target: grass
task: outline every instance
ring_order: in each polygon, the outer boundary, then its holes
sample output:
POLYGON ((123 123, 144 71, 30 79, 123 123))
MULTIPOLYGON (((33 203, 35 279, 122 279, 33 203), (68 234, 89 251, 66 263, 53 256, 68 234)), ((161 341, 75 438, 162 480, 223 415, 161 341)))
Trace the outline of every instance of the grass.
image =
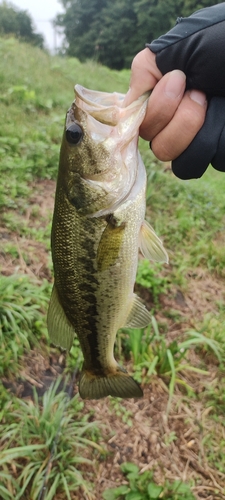
POLYGON ((50 292, 50 285, 46 282, 41 283, 31 281, 28 277, 21 275, 12 275, 8 277, 2 276, 0 280, 0 294, 1 298, 0 307, 0 374, 1 376, 16 372, 22 355, 24 354, 24 350, 28 350, 42 339, 46 338, 47 333, 44 318, 47 309, 48 301, 48 296, 50 292))
POLYGON ((57 173, 59 147, 66 111, 73 98, 73 88, 79 77, 79 83, 87 87, 102 90, 114 91, 114 84, 119 92, 126 92, 128 84, 128 72, 119 73, 96 65, 91 61, 84 66, 77 59, 61 59, 49 56, 39 49, 24 44, 18 45, 17 41, 11 38, 0 41, 0 59, 1 87, 0 108, 2 124, 0 135, 0 153, 1 171, 4 176, 7 172, 6 182, 1 185, 0 196, 0 207, 20 208, 29 194, 28 182, 33 180, 36 176, 40 178, 55 178, 57 173), (18 59, 18 49, 20 54, 18 59))
MULTIPOLYGON (((107 461, 105 452, 109 431, 105 438, 105 424, 95 422, 95 416, 100 404, 87 406, 76 396, 70 399, 60 378, 40 399, 35 391, 32 398, 22 399, 5 389, 5 381, 16 381, 28 368, 26 364, 29 353, 35 352, 46 360, 57 355, 49 346, 46 325, 46 312, 51 289, 50 229, 51 225, 51 213, 50 204, 43 212, 37 197, 47 182, 56 180, 59 149, 66 110, 72 101, 74 84, 78 83, 96 90, 126 92, 129 84, 129 71, 115 72, 90 61, 82 65, 78 60, 53 57, 38 49, 9 38, 0 40, 0 169, 3 181, 0 186, 0 233, 1 238, 0 263, 3 272, 0 278, 0 394, 0 496, 3 500, 32 498, 40 500, 65 499, 96 498, 95 488, 99 470, 107 461), (43 260, 43 254, 46 261, 41 277, 33 263, 43 260)), ((156 465, 147 471, 141 472, 135 452, 133 456, 134 463, 127 463, 122 454, 122 477, 118 474, 115 487, 107 488, 103 496, 106 500, 134 500, 155 498, 192 500, 199 487, 203 487, 198 476, 176 480, 159 479, 164 454, 166 447, 173 458, 180 453, 178 432, 172 424, 175 413, 177 420, 185 407, 184 428, 188 420, 194 432, 196 422, 203 431, 202 438, 194 438, 199 445, 195 452, 207 472, 212 470, 218 484, 225 468, 224 419, 225 344, 224 339, 225 315, 223 285, 225 257, 224 252, 225 203, 224 198, 225 176, 209 168, 202 179, 184 182, 175 178, 169 170, 154 158, 145 142, 141 141, 140 146, 148 176, 146 217, 163 240, 170 257, 169 266, 163 266, 140 259, 136 283, 137 293, 141 295, 152 313, 152 323, 147 329, 133 330, 122 329, 117 337, 116 354, 134 373, 134 377, 149 391, 155 385, 166 393, 165 417, 170 426, 161 436, 162 454, 156 465)), ((110 398, 108 402, 108 417, 111 423, 119 422, 131 440, 139 408, 119 399, 110 398)), ((71 380, 71 374, 83 364, 77 339, 66 359, 65 375, 71 380)), ((151 425, 154 419, 150 404, 150 415, 145 426, 151 425)), ((47 200, 50 191, 43 191, 42 198, 47 200)), ((170 469, 169 477, 179 475, 170 469)), ((216 499, 218 488, 214 485, 214 494, 216 499)), ((225 496, 224 485, 220 493, 225 496)))
POLYGON ((195 331, 186 332, 185 340, 181 341, 174 340, 169 343, 166 339, 159 331, 157 323, 153 315, 152 317, 152 325, 144 330, 128 330, 125 339, 125 351, 129 351, 132 355, 134 366, 134 378, 140 383, 144 381, 148 381, 152 375, 156 375, 164 380, 168 388, 168 397, 167 413, 168 415, 176 386, 180 386, 189 394, 194 395, 194 389, 179 375, 189 371, 195 373, 206 376, 208 372, 200 367, 192 366, 188 358, 189 353, 191 349, 199 348, 203 348, 204 352, 209 351, 214 354, 218 362, 221 363, 224 352, 219 343, 211 338, 207 338, 203 333, 195 331))
MULTIPOLYGON (((224 249, 225 205, 223 191, 225 187, 225 178, 210 166, 201 180, 190 180, 184 182, 174 178, 173 174, 161 170, 157 161, 149 163, 145 161, 149 179, 147 194, 148 208, 147 215, 150 221, 156 220, 155 228, 158 233, 162 235, 165 246, 167 248, 172 266, 178 269, 179 274, 185 270, 202 265, 219 276, 224 277, 224 249)), ((171 277, 177 281, 177 272, 171 277)), ((148 153, 144 151, 143 155, 144 159, 148 153)), ((177 282, 180 283, 180 277, 177 282)))
POLYGON ((95 452, 97 457, 99 453, 103 455, 104 451, 97 443, 99 433, 97 422, 88 423, 86 416, 82 416, 82 404, 77 397, 69 399, 67 394, 62 391, 58 392, 60 378, 44 395, 40 403, 36 393, 34 393, 34 402, 18 400, 7 403, 7 410, 4 414, 4 425, 0 433, 0 466, 3 472, 1 476, 2 480, 0 487, 1 498, 5 500, 28 498, 36 499, 41 498, 44 490, 46 500, 54 499, 56 493, 64 492, 66 499, 71 500, 70 491, 74 492, 81 487, 87 498, 92 498, 91 486, 83 477, 79 468, 84 465, 93 470, 95 452), (87 447, 93 447, 93 460, 83 457, 83 450, 87 447))

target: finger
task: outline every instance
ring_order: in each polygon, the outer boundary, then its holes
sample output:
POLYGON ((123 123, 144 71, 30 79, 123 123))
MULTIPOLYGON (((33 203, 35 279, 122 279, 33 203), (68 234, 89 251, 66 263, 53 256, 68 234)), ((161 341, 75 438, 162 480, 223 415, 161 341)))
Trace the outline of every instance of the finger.
POLYGON ((179 156, 190 144, 204 123, 207 107, 206 95, 199 91, 193 90, 186 92, 172 119, 164 129, 158 134, 154 138, 151 143, 151 148, 157 158, 163 161, 168 161, 173 160, 179 156))
POLYGON ((185 90, 186 78, 185 74, 179 70, 175 70, 162 77, 153 90, 148 102, 148 106, 145 118, 140 128, 140 135, 143 139, 151 141, 170 121, 174 115, 182 99, 185 90))
POLYGON ((123 104, 124 107, 127 106, 135 100, 140 96, 149 90, 153 89, 159 79, 162 78, 162 74, 159 70, 156 65, 155 59, 156 55, 147 48, 137 54, 133 60, 131 68, 131 72, 130 87, 128 92, 125 97, 123 104))

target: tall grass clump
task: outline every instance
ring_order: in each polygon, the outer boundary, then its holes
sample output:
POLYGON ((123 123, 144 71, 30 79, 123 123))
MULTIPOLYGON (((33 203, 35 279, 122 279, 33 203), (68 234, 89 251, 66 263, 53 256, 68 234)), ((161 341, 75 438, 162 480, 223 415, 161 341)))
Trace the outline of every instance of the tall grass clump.
POLYGON ((62 391, 58 392, 60 378, 44 394, 43 398, 40 402, 35 391, 33 401, 18 400, 7 404, 7 411, 4 416, 4 424, 0 429, 0 474, 1 478, 0 495, 3 500, 16 500, 30 498, 37 500, 44 494, 45 500, 54 500, 57 494, 63 493, 65 498, 71 500, 71 493, 76 491, 80 488, 83 492, 84 498, 89 499, 93 498, 91 494, 91 487, 82 475, 82 466, 89 470, 90 479, 93 473, 94 459, 105 452, 97 442, 99 435, 97 422, 88 423, 88 416, 82 415, 83 404, 76 396, 70 399, 67 393, 62 391), (92 454, 93 460, 86 458, 86 448, 93 450, 92 454))
POLYGON ((25 350, 30 350, 31 346, 35 345, 40 338, 46 338, 46 327, 44 318, 49 300, 50 286, 47 282, 40 283, 32 281, 28 276, 20 275, 13 275, 9 276, 1 276, 0 279, 0 375, 15 372, 19 358, 23 355, 25 350))

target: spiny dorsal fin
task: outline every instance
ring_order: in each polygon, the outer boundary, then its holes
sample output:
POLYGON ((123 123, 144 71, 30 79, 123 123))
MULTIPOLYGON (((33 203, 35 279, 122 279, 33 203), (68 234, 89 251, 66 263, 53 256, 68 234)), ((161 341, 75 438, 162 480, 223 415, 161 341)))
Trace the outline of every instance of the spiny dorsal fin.
POLYGON ((72 345, 75 332, 73 327, 68 320, 59 301, 58 296, 55 285, 53 285, 52 294, 50 300, 48 312, 47 317, 47 324, 49 336, 52 343, 65 349, 69 350, 72 345))
POLYGON ((142 224, 140 232, 140 249, 144 257, 151 260, 158 262, 164 262, 168 263, 169 259, 168 260, 168 255, 161 241, 156 234, 152 227, 145 220, 142 224))
POLYGON ((138 296, 134 294, 133 296, 131 309, 127 319, 125 327, 130 328, 143 328, 149 324, 151 320, 151 316, 149 311, 146 308, 144 304, 143 304, 138 296))

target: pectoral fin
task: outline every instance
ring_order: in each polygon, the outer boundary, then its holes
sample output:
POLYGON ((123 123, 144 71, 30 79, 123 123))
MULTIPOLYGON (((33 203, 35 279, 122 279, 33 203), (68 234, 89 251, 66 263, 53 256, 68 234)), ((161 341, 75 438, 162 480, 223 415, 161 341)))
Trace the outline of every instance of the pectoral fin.
POLYGON ((146 308, 144 304, 143 304, 138 296, 134 294, 133 297, 132 304, 128 318, 127 318, 125 327, 130 328, 143 328, 149 324, 151 320, 151 316, 149 311, 146 308))
POLYGON ((169 259, 168 260, 168 255, 161 241, 156 234, 152 227, 145 220, 142 224, 140 232, 140 249, 144 257, 151 260, 158 262, 164 262, 168 263, 169 259))
POLYGON ((125 224, 117 222, 112 216, 103 232, 99 244, 97 254, 97 259, 98 271, 103 271, 109 268, 110 266, 114 265, 118 258, 120 250, 124 235, 125 224))
POLYGON ((65 349, 69 350, 72 345, 75 332, 73 327, 68 320, 59 301, 58 296, 55 285, 54 285, 52 290, 47 317, 47 324, 49 336, 52 343, 65 349))

